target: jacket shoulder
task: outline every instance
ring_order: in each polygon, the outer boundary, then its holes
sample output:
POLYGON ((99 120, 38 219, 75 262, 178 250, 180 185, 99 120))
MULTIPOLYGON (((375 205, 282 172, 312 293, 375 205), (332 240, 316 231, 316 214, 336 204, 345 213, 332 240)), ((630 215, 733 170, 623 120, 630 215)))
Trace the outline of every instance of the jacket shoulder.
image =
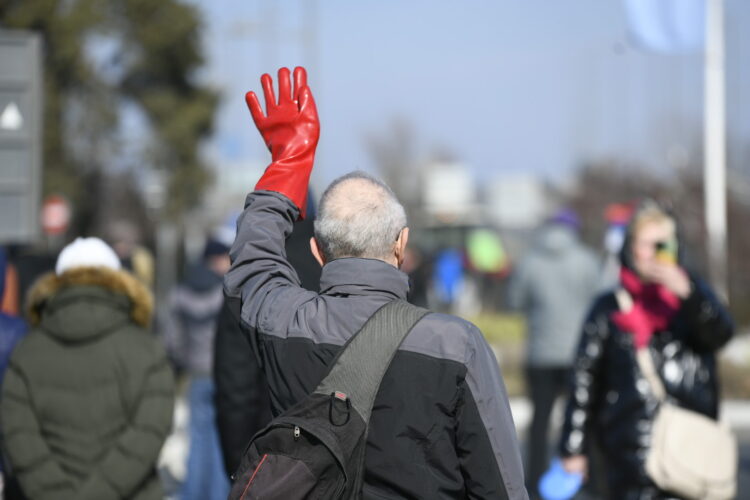
POLYGON ((613 330, 609 326, 609 319, 613 313, 617 312, 620 308, 618 301, 615 294, 615 289, 601 293, 595 298, 586 316, 583 326, 583 332, 584 338, 589 335, 601 337, 609 337, 613 330))
POLYGON ((11 353, 10 359, 12 363, 22 366, 26 363, 22 362, 30 356, 35 356, 39 353, 48 348, 51 342, 47 335, 38 328, 31 328, 17 341, 11 353))
MULTIPOLYGON (((108 335, 101 337, 96 348, 100 352, 112 352, 106 345, 117 347, 114 351, 124 356, 151 362, 165 356, 162 345, 154 335, 138 325, 132 323, 120 327, 108 335)), ((89 346, 89 344, 61 343, 51 337, 41 329, 37 327, 29 330, 18 342, 13 350, 10 361, 17 367, 36 365, 36 360, 41 360, 48 356, 56 356, 67 350, 74 350, 83 345, 89 346)))
POLYGON ((478 343, 487 345, 482 333, 475 325, 468 321, 448 314, 438 313, 429 313, 418 322, 403 343, 400 349, 422 354, 440 359, 466 364, 472 355, 473 351, 478 343))
POLYGON ((144 356, 151 359, 157 358, 165 356, 163 345, 154 334, 138 325, 132 323, 122 327, 117 331, 115 336, 120 344, 124 352, 133 355, 144 356))

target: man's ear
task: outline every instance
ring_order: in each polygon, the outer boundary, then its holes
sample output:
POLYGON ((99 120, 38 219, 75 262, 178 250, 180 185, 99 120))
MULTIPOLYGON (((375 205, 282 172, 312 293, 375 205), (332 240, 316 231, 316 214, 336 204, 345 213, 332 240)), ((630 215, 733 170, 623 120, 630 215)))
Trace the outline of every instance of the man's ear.
POLYGON ((409 227, 404 227, 401 231, 396 241, 395 250, 395 256, 398 269, 402 265, 406 255, 406 248, 408 240, 409 234, 409 227))
POLYGON ((315 259, 321 266, 321 267, 325 265, 326 261, 323 253, 317 240, 312 236, 310 239, 310 248, 313 255, 315 259))

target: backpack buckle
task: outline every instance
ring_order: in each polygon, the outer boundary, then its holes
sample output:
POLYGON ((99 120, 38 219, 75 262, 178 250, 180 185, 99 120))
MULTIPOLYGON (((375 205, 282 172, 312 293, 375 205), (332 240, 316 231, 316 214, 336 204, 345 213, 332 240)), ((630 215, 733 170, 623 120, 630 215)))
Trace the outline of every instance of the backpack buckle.
POLYGON ((345 393, 339 391, 335 391, 331 393, 329 401, 329 419, 331 424, 335 426, 344 426, 349 422, 351 415, 351 405, 350 400, 345 393), (338 407, 336 413, 339 414, 343 411, 345 411, 346 415, 343 421, 337 422, 334 418, 334 406, 338 407))

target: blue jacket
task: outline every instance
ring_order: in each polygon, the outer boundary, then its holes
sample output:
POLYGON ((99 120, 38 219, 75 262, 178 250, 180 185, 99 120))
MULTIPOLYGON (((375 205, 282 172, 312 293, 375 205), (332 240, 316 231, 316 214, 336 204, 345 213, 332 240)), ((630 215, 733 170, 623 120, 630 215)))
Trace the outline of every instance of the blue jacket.
MULTIPOLYGON (((27 330, 27 324, 21 319, 4 313, 0 313, 0 387, 2 387, 3 380, 13 349, 18 342, 25 334, 27 330)), ((3 465, 0 459, 0 473, 3 473, 3 465)))
POLYGON ((17 343, 26 332, 27 326, 25 322, 20 318, 9 315, 4 313, 0 313, 0 386, 2 386, 3 376, 6 370, 13 349, 17 343))

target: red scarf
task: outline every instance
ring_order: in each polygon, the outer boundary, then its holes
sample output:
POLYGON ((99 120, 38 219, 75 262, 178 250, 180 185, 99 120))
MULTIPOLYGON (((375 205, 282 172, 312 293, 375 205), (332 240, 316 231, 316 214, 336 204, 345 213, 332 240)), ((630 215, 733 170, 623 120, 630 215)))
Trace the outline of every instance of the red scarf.
POLYGON ((623 267, 620 273, 621 286, 629 293, 633 301, 633 306, 628 312, 618 311, 612 314, 612 318, 615 324, 621 329, 633 335, 636 348, 647 347, 654 332, 665 330, 673 317, 677 312, 681 304, 680 298, 661 284, 650 284, 642 282, 635 272, 623 267))

